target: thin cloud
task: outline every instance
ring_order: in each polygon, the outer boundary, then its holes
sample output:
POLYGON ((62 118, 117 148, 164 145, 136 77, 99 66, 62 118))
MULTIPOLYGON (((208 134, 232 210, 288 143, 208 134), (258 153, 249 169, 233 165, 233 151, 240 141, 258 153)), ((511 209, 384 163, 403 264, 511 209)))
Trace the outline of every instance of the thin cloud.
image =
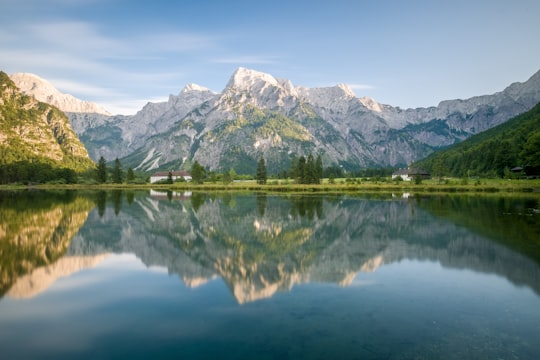
POLYGON ((93 97, 91 98, 102 97, 107 97, 118 96, 119 93, 109 88, 88 85, 87 83, 76 82, 74 81, 62 79, 47 79, 50 83, 54 85, 58 90, 64 93, 73 94, 77 94, 78 96, 93 97))
POLYGON ((351 89, 356 90, 370 90, 375 88, 374 86, 366 84, 347 84, 351 89))
POLYGON ((62 50, 74 53, 82 53, 87 56, 107 52, 112 52, 125 51, 124 46, 121 41, 102 35, 92 23, 69 21, 67 22, 43 23, 30 26, 33 38, 40 43, 45 44, 54 49, 62 50))

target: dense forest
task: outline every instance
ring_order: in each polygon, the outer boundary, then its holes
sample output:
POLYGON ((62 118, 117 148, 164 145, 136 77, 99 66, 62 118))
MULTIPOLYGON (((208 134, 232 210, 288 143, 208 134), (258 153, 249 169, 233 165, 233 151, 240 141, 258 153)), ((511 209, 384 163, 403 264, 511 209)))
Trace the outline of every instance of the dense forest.
POLYGON ((490 177, 534 176, 540 176, 540 103, 529 111, 493 128, 472 137, 460 143, 443 150, 434 153, 422 160, 414 164, 431 172, 433 176, 471 177, 469 176, 490 177))
POLYGON ((22 183, 27 184, 52 183, 66 183, 68 184, 77 183, 77 173, 72 169, 58 166, 57 164, 35 161, 19 161, 7 164, 0 164, 0 184, 22 183))

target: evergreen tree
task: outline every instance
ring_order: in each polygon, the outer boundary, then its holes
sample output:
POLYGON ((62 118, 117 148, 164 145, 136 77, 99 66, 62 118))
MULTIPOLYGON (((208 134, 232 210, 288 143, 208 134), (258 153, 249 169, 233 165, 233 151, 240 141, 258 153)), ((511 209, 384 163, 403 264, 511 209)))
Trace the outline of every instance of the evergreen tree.
POLYGON ((298 173, 297 175, 298 169, 298 160, 294 155, 291 159, 290 164, 288 175, 288 177, 292 179, 297 179, 298 177, 298 173))
POLYGON ((97 170, 96 171, 97 181, 100 183, 105 183, 107 180, 107 168, 105 159, 101 156, 98 162, 97 170))
POLYGON ((312 184, 316 183, 315 167, 313 155, 309 154, 307 159, 304 173, 305 173, 304 179, 304 183, 307 184, 312 184))
POLYGON ((115 159, 115 161, 112 176, 112 182, 116 184, 119 184, 123 182, 123 171, 121 165, 121 164, 118 158, 115 159))
POLYGON ((306 183, 305 182, 305 172, 306 160, 304 156, 301 156, 298 161, 297 169, 296 174, 297 183, 302 184, 306 183))
POLYGON ((266 184, 267 180, 267 172, 265 162, 262 156, 258 162, 256 175, 256 179, 258 184, 266 184))
POLYGON ((315 182, 318 184, 322 183, 323 175, 323 169, 322 160, 320 154, 317 157, 315 165, 315 182))
POLYGON ((131 167, 129 169, 128 167, 126 179, 128 182, 134 181, 135 177, 135 175, 131 167))
POLYGON ((173 184, 173 176, 171 171, 168 171, 167 184, 173 184))

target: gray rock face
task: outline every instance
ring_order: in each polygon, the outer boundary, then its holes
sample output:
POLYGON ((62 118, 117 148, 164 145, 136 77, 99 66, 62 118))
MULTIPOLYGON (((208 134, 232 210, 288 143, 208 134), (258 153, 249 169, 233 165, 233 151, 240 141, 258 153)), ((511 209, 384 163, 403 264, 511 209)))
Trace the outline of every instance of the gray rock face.
POLYGON ((368 97, 358 98, 348 86, 343 84, 325 88, 307 88, 294 86, 289 80, 281 79, 254 70, 239 68, 231 77, 224 90, 219 95, 197 85, 188 85, 176 96, 170 95, 168 102, 148 104, 134 116, 109 116, 86 113, 68 113, 74 128, 94 159, 103 156, 109 160, 119 157, 126 166, 146 170, 185 165, 195 160, 212 170, 227 170, 232 167, 242 171, 254 171, 258 158, 265 157, 269 170, 286 169, 292 157, 320 153, 325 167, 334 164, 350 168, 377 166, 395 166, 409 163, 424 157, 436 149, 453 144, 506 121, 515 116, 528 110, 540 101, 540 71, 524 83, 514 83, 501 92, 460 100, 443 101, 436 107, 407 109, 381 104, 368 97))

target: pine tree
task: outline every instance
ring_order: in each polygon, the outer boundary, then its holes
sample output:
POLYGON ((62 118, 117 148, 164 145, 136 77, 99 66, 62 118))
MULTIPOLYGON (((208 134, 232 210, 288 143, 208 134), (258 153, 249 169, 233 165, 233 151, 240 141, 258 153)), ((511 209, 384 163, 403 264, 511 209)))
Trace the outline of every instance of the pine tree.
POLYGON ((301 156, 298 161, 297 169, 296 173, 297 179, 297 183, 301 184, 305 184, 305 180, 306 180, 305 176, 305 172, 306 160, 304 156, 301 156))
POLYGON ((318 184, 322 183, 323 175, 323 169, 322 160, 320 154, 317 157, 315 165, 315 179, 317 184, 318 184))
POLYGON ((112 177, 112 182, 118 184, 122 183, 123 181, 123 173, 122 169, 121 164, 118 158, 115 159, 115 160, 112 177))
POLYGON ((291 159, 288 173, 288 177, 292 179, 296 179, 299 177, 298 174, 298 160, 294 155, 291 159))
POLYGON ((316 176, 315 175, 315 168, 314 159, 312 154, 309 154, 306 162, 305 171, 305 176, 304 183, 309 184, 314 184, 316 176))
POLYGON ((96 175, 98 183, 105 183, 107 180, 107 171, 106 162, 102 155, 98 162, 97 171, 96 175))
POLYGON ((127 173, 126 180, 129 182, 133 181, 135 179, 135 175, 131 167, 129 169, 128 167, 127 173))
POLYGON ((258 184, 266 184, 267 180, 267 172, 265 162, 263 158, 261 156, 261 158, 258 162, 256 175, 256 179, 258 184))

